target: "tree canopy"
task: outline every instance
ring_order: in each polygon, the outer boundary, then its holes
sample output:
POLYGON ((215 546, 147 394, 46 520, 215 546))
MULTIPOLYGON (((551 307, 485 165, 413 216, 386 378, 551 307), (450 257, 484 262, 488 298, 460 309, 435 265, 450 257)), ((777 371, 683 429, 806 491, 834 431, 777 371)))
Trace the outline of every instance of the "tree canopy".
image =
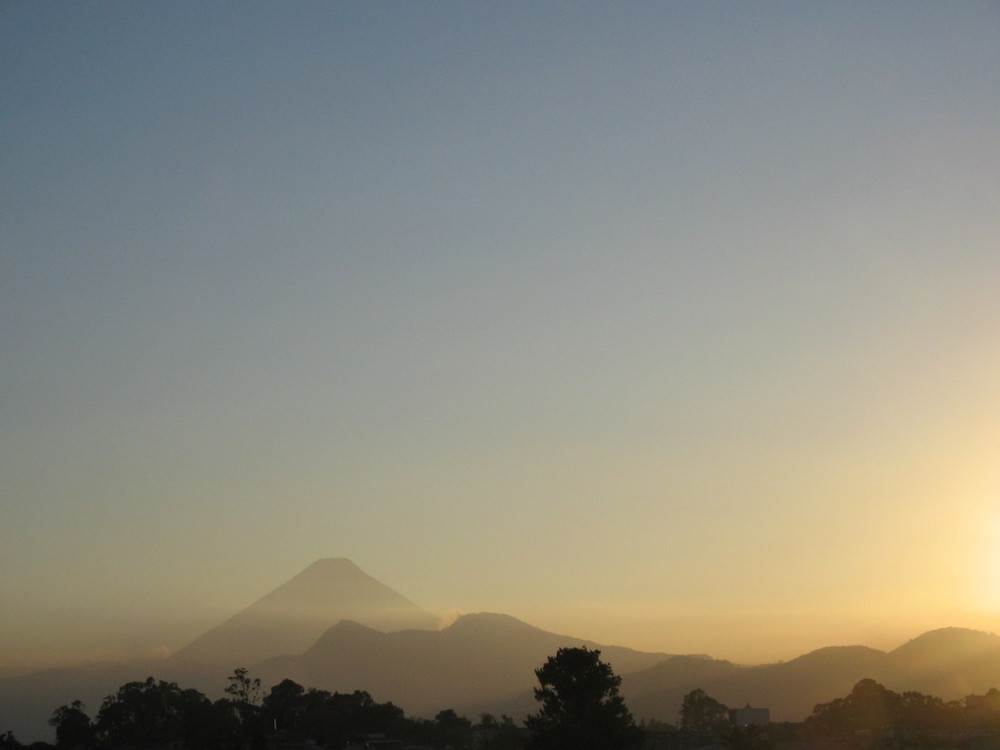
MULTIPOLYGON (((862 731, 876 731, 890 728, 897 731, 947 730, 975 726, 975 722, 960 702, 946 702, 939 698, 911 691, 897 694, 869 677, 858 682, 847 696, 817 705, 806 721, 807 728, 814 734, 827 735, 847 735, 862 731)), ((990 692, 981 699, 988 704, 990 692)), ((990 719, 988 711, 984 719, 990 719)))
POLYGON ((71 704, 61 706, 54 711, 47 723, 55 729, 57 745, 61 747, 73 747, 91 744, 94 739, 94 731, 90 717, 86 714, 84 704, 78 700, 74 700, 71 704))
POLYGON ((180 741, 196 747, 215 736, 218 725, 211 701, 198 691, 191 689, 182 689, 176 683, 155 680, 150 676, 145 682, 130 682, 121 686, 116 693, 105 698, 96 719, 95 726, 97 738, 106 744, 119 746, 152 747, 180 741))
POLYGON ((525 723, 530 733, 529 746, 538 750, 621 750, 634 747, 641 743, 643 735, 619 694, 620 677, 615 675, 610 665, 600 660, 600 651, 581 648, 561 648, 544 665, 534 671, 541 686, 534 689, 535 698, 542 704, 539 712, 528 717, 525 723))
POLYGON ((691 691, 683 697, 680 712, 680 729, 687 731, 708 731, 723 732, 728 729, 729 723, 728 707, 710 696, 703 690, 699 688, 691 691))
MULTIPOLYGON (((391 703, 377 703, 367 692, 335 693, 304 687, 287 678, 267 692, 261 689, 260 680, 250 677, 245 668, 236 669, 229 679, 225 697, 213 702, 197 690, 180 688, 177 684, 153 679, 126 683, 105 698, 97 715, 92 721, 79 701, 57 708, 49 719, 61 747, 76 748, 98 744, 110 748, 150 749, 174 745, 196 750, 215 748, 263 748, 270 736, 279 734, 283 741, 301 742, 308 738, 328 747, 343 747, 364 735, 381 734, 407 743, 440 748, 470 746, 472 738, 472 722, 449 709, 441 710, 434 720, 407 718, 402 709, 391 703)), ((0 750, 21 747, 10 734, 0 734, 0 750)), ((507 748, 507 744, 494 744, 496 748, 507 748)))

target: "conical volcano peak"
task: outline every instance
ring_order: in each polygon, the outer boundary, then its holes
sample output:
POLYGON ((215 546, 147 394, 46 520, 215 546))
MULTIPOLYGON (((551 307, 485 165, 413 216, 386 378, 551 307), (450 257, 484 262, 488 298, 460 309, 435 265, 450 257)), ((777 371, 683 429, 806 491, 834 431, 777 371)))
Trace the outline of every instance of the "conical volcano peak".
POLYGON ((319 558, 312 563, 298 575, 302 575, 319 573, 350 572, 366 575, 359 567, 348 558, 340 557, 319 558))
POLYGON ((370 576, 347 558, 324 558, 314 562, 301 572, 262 598, 257 604, 272 607, 304 607, 310 610, 317 607, 338 606, 345 603, 345 598, 353 600, 354 605, 363 602, 375 602, 378 607, 383 606, 385 597, 406 601, 402 596, 370 576))
POLYGON ((331 626, 342 620, 351 620, 379 631, 388 632, 406 629, 436 629, 439 619, 367 574, 347 558, 324 558, 316 561, 245 609, 176 652, 173 659, 225 666, 251 665, 260 660, 277 655, 292 655, 301 653, 310 646, 331 626))

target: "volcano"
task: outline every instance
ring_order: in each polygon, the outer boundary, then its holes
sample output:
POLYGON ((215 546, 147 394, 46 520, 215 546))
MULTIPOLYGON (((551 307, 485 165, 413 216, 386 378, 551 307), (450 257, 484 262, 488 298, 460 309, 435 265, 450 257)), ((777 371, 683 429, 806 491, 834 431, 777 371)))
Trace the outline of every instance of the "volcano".
POLYGON ((200 669, 220 667, 229 670, 241 666, 248 666, 270 657, 302 653, 333 625, 342 620, 351 620, 384 633, 408 629, 430 630, 438 627, 439 619, 364 572, 349 560, 342 558, 321 559, 243 610, 175 652, 170 660, 178 664, 196 665, 200 669))

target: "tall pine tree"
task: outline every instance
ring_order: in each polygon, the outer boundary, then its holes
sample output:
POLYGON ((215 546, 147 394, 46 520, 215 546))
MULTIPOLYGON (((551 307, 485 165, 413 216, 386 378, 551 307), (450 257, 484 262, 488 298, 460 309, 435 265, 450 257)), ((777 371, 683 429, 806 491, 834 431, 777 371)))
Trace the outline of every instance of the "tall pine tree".
POLYGON ((534 691, 535 697, 541 704, 540 712, 527 718, 526 725, 530 732, 529 747, 533 750, 625 750, 638 746, 643 738, 643 732, 636 724, 618 691, 622 679, 615 675, 610 665, 600 660, 600 651, 582 648, 562 648, 535 672, 540 684, 534 691))

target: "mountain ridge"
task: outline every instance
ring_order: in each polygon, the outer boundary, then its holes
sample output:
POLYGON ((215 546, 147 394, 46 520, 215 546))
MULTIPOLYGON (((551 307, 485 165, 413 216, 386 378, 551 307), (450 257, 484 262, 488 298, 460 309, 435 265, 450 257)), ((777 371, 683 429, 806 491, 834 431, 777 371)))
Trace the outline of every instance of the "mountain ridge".
POLYGON ((330 628, 313 645, 299 656, 279 657, 256 664, 253 668, 266 682, 287 675, 310 686, 333 691, 366 690, 381 700, 389 700, 418 714, 433 714, 443 706, 480 701, 519 692, 532 683, 535 669, 560 647, 581 645, 602 650, 603 656, 619 673, 644 668, 670 656, 669 654, 640 652, 623 647, 604 646, 585 639, 550 633, 508 615, 493 613, 476 613, 459 616, 452 624, 437 631, 408 630, 385 633, 344 620, 330 628))
POLYGON ((734 668, 726 673, 699 674, 695 680, 675 667, 680 663, 673 660, 655 668, 659 673, 654 680, 649 674, 624 675, 622 691, 636 715, 652 717, 666 705, 676 709, 663 719, 673 721, 683 695, 697 686, 727 705, 750 704, 769 707, 774 721, 796 721, 804 719, 816 705, 846 695, 860 679, 872 678, 897 692, 912 690, 952 701, 1000 685, 1000 636, 982 631, 952 627, 928 631, 889 652, 862 646, 831 646, 813 650, 790 661, 734 668), (939 661, 937 669, 928 670, 910 658, 916 653, 924 653, 930 643, 938 649, 966 654, 968 658, 939 661))
POLYGON ((319 560, 251 605, 196 638, 167 660, 83 665, 0 679, 0 731, 13 730, 18 737, 52 737, 46 721, 55 707, 80 698, 96 713, 103 698, 126 682, 153 676, 218 697, 234 667, 247 666, 267 690, 287 677, 307 687, 342 691, 368 690, 376 701, 393 701, 411 715, 431 716, 447 707, 474 718, 482 713, 507 714, 519 720, 537 708, 532 693, 534 671, 561 646, 597 648, 622 680, 621 692, 636 718, 674 721, 683 695, 698 687, 727 705, 769 706, 775 721, 804 719, 816 704, 846 695, 858 680, 872 677, 894 691, 914 690, 952 700, 1000 686, 1000 635, 963 628, 943 628, 926 632, 887 652, 859 645, 822 647, 785 662, 747 666, 705 656, 640 651, 546 631, 497 611, 458 616, 448 627, 438 628, 437 618, 370 576, 344 557, 319 560), (212 652, 222 635, 259 648, 268 647, 267 612, 276 608, 278 625, 290 617, 283 607, 301 605, 314 615, 296 638, 259 659, 224 660, 233 654, 212 652), (207 650, 211 658, 199 659, 199 650, 207 650))

